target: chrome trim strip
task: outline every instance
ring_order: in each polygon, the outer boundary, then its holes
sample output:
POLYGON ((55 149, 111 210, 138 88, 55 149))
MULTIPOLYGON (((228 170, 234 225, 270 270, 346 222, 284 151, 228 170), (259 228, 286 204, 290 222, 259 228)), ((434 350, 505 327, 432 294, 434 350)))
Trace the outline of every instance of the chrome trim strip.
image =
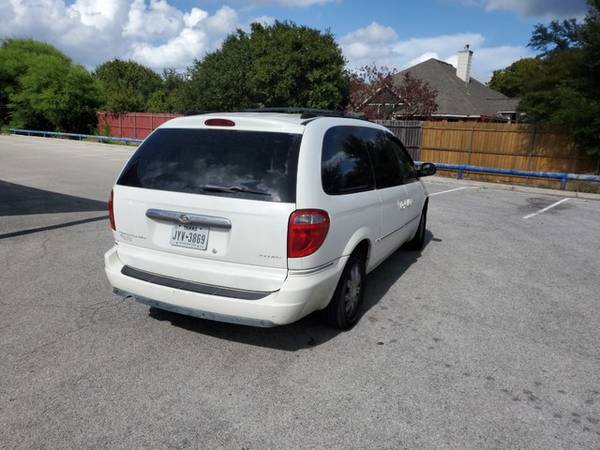
POLYGON ((244 300, 259 300, 273 293, 272 292, 243 290, 217 286, 189 281, 171 277, 164 276, 136 269, 126 265, 120 270, 123 275, 143 281, 159 285, 173 288, 202 294, 219 296, 244 300))
POLYGON ((155 220, 164 221, 186 225, 192 225, 226 229, 231 229, 232 225, 229 219, 221 217, 209 216, 173 211, 157 209, 149 209, 145 212, 147 217, 155 220))
POLYGON ((314 268, 308 269, 290 269, 289 271, 289 275, 306 275, 315 273, 321 271, 334 265, 335 261, 330 262, 314 268))
POLYGON ((399 231, 408 225, 415 220, 421 217, 421 214, 419 214, 419 215, 410 220, 403 225, 399 228, 378 239, 377 238, 377 242, 380 242, 393 234, 399 231))
POLYGON ((267 320, 264 320, 233 316, 196 309, 174 305, 145 297, 136 295, 120 289, 114 288, 113 292, 117 295, 124 297, 131 297, 137 302, 159 309, 203 319, 229 323, 243 325, 267 328, 277 326, 276 324, 267 320))

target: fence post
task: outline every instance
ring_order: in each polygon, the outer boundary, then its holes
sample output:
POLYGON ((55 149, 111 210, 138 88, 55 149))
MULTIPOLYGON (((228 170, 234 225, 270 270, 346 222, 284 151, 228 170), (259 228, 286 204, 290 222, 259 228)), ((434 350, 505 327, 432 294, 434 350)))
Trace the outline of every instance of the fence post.
POLYGON ((527 170, 531 171, 531 162, 532 164, 531 157, 533 156, 533 152, 535 149, 535 139, 537 135, 537 127, 535 124, 532 128, 531 133, 531 144, 529 147, 529 151, 527 157, 527 170))
POLYGON ((566 189, 568 180, 567 175, 566 173, 563 173, 560 180, 560 190, 564 190, 566 189))
POLYGON ((418 124, 419 130, 417 134, 418 137, 417 150, 416 152, 417 160, 421 160, 421 154, 423 138, 423 121, 419 121, 418 124))
MULTIPOLYGON (((471 165, 471 158, 473 147, 473 143, 474 131, 475 131, 474 127, 469 131, 471 131, 470 136, 469 145, 468 158, 467 165, 471 165)), ((462 179, 462 174, 461 177, 462 179)))
MULTIPOLYGON (((531 172, 532 158, 535 147, 535 143, 537 132, 537 126, 533 125, 535 126, 532 126, 531 141, 530 147, 528 153, 527 166, 527 170, 531 172)), ((528 180, 531 177, 527 177, 528 180)))

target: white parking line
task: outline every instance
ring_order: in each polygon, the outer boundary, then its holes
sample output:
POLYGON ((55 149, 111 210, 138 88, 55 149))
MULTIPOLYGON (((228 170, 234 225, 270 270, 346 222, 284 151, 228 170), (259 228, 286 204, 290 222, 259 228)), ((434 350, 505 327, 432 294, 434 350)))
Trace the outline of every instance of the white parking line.
POLYGON ((439 195, 456 191, 467 189, 474 189, 477 187, 473 186, 467 186, 465 187, 461 187, 439 192, 435 192, 428 195, 431 196, 439 195))
POLYGON ((531 218, 547 211, 571 199, 569 198, 564 198, 542 209, 541 209, 534 213, 532 213, 523 217, 524 220, 531 218))

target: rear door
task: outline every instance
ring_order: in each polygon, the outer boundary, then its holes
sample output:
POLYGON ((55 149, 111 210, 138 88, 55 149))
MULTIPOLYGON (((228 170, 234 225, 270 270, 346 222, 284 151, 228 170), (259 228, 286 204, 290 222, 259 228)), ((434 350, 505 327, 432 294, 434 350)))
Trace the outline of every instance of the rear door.
POLYGON ((287 276, 287 229, 289 216, 295 208, 297 163, 301 134, 223 129, 166 128, 155 131, 139 148, 124 169, 115 186, 114 203, 119 257, 124 263, 138 269, 199 282, 255 290, 277 290, 287 276))

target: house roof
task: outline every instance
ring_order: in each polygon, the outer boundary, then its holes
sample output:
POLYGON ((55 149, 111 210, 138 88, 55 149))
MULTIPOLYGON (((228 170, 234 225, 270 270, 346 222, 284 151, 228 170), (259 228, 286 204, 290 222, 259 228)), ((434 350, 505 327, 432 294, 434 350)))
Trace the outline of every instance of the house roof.
POLYGON ((415 78, 425 81, 438 92, 436 99, 438 106, 435 116, 496 116, 498 112, 504 112, 515 111, 519 100, 508 97, 490 88, 472 77, 468 84, 457 77, 455 67, 445 62, 432 58, 398 73, 395 77, 395 82, 399 84, 404 74, 408 72, 415 78))
POLYGON ((379 102, 388 103, 392 102, 394 103, 398 103, 402 100, 398 94, 391 86, 386 83, 382 86, 377 89, 372 95, 364 100, 360 106, 362 107, 366 106, 371 103, 381 103, 379 102))

